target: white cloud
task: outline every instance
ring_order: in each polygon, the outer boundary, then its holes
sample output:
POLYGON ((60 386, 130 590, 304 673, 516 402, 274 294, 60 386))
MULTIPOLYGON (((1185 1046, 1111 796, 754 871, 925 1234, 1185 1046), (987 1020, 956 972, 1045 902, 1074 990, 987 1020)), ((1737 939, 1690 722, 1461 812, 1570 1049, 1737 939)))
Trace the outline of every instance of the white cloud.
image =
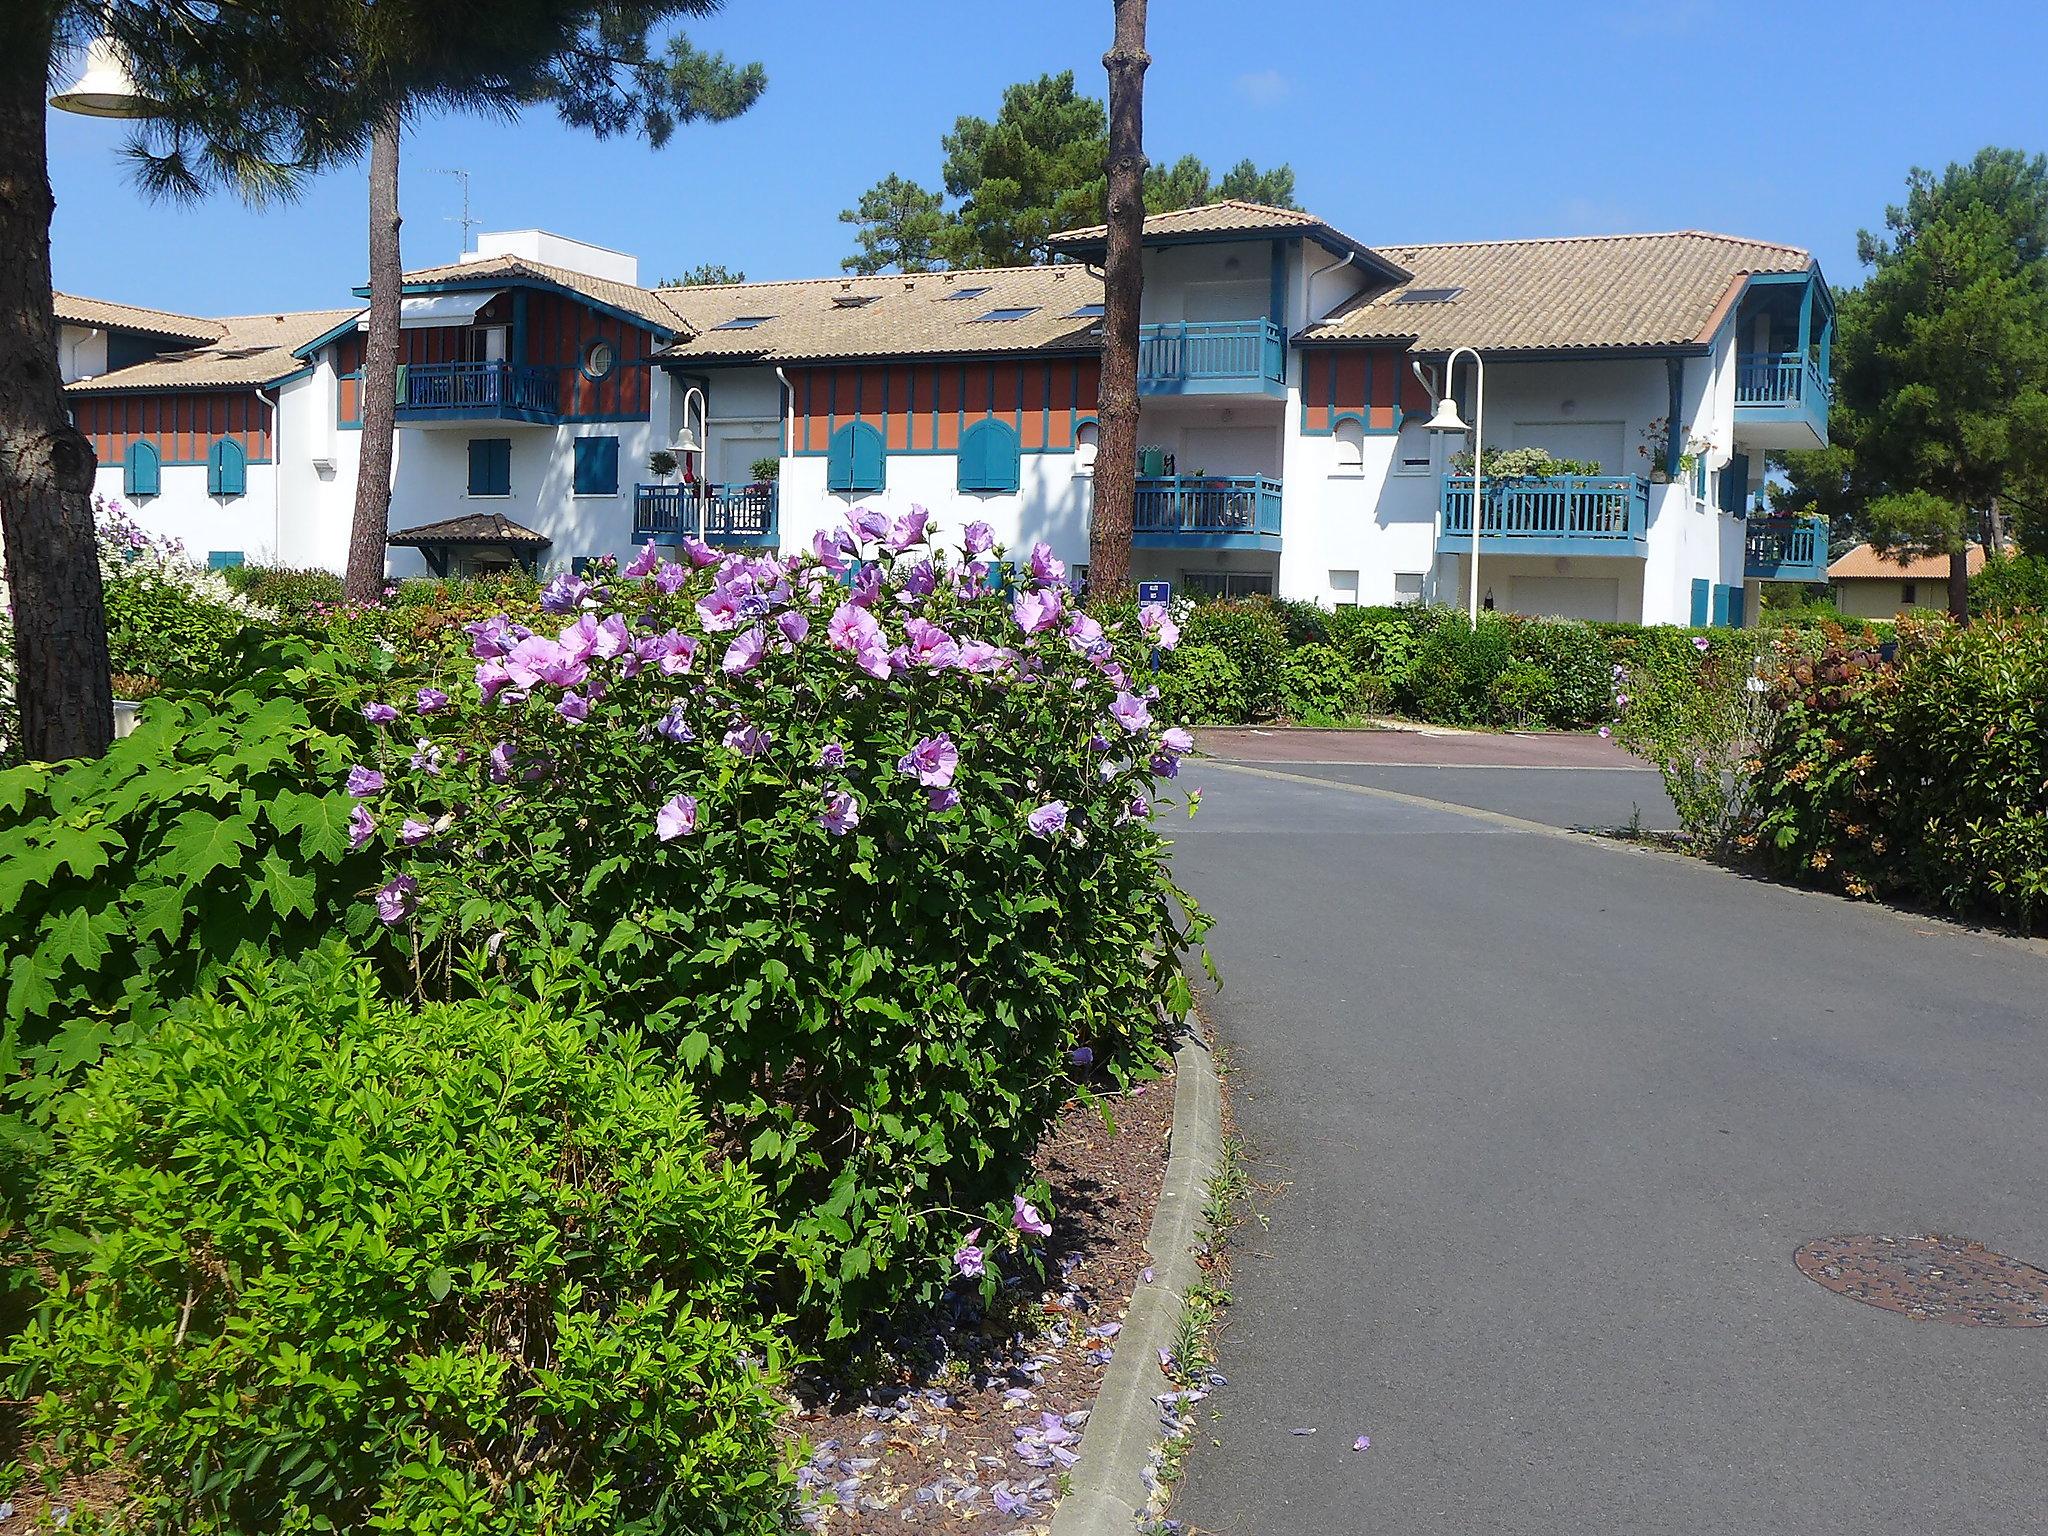
POLYGON ((1254 106, 1263 107, 1273 106, 1284 100, 1291 92, 1291 83, 1278 69, 1269 68, 1239 75, 1234 82, 1236 91, 1254 106))

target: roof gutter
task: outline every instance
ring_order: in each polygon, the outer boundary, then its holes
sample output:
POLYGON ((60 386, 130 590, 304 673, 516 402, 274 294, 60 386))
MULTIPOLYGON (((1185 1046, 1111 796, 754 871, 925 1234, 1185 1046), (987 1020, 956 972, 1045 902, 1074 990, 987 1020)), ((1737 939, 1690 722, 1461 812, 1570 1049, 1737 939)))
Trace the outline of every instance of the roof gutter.
POLYGON ((793 392, 783 367, 778 364, 773 368, 781 389, 782 411, 782 437, 781 452, 783 456, 789 456, 793 439, 793 392))
POLYGON ((1314 324, 1322 318, 1321 311, 1316 308, 1313 292, 1315 281, 1324 275, 1351 265, 1355 259, 1355 252, 1347 251, 1341 259, 1323 267, 1310 274, 1305 285, 1305 299, 1310 324, 1314 324))

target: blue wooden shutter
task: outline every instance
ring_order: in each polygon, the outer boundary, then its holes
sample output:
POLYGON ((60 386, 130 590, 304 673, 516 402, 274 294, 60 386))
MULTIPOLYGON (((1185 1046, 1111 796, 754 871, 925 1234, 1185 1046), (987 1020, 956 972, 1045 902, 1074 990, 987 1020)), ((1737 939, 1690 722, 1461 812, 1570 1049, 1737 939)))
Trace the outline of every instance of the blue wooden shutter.
POLYGON ((574 442, 574 492, 580 495, 610 495, 618 492, 618 439, 614 436, 577 438, 574 442))
POLYGON ((160 494, 160 457, 154 445, 146 441, 136 439, 128 448, 124 469, 124 493, 130 497, 154 496, 160 494))
POLYGON ((1705 627, 1709 620, 1709 599, 1711 584, 1707 579, 1695 579, 1692 583, 1690 621, 1692 627, 1705 627))
POLYGON ((1730 621, 1729 588, 1725 585, 1716 583, 1712 589, 1712 623, 1714 627, 1726 627, 1730 621))
POLYGON ((1745 588, 1738 586, 1729 588, 1728 610, 1730 627, 1741 628, 1745 622, 1745 588))
POLYGON ((1741 516, 1746 508, 1748 488, 1749 461, 1747 455, 1735 454, 1720 472, 1720 490, 1719 503, 1722 510, 1733 515, 1741 516))
POLYGON ((963 490, 1012 491, 1018 489, 1020 478, 1019 442, 1014 428, 1005 422, 990 418, 971 424, 962 435, 959 452, 958 487, 963 490))
POLYGON ((209 569, 218 570, 241 567, 245 562, 244 552, 239 550, 231 551, 209 551, 208 564, 209 569))
POLYGON ((208 450, 207 467, 207 487, 209 495, 226 498, 237 497, 246 493, 246 455, 240 444, 232 439, 222 438, 215 441, 208 450))
POLYGON ((510 494, 510 439, 471 439, 469 443, 469 494, 476 496, 504 496, 510 494))
POLYGON ((978 422, 968 426, 961 435, 957 452, 957 487, 962 490, 978 490, 984 488, 987 435, 981 430, 987 423, 978 422))
POLYGON ((881 489, 884 483, 884 443, 880 432, 870 424, 852 422, 839 427, 833 434, 828 447, 828 490, 857 492, 881 489))

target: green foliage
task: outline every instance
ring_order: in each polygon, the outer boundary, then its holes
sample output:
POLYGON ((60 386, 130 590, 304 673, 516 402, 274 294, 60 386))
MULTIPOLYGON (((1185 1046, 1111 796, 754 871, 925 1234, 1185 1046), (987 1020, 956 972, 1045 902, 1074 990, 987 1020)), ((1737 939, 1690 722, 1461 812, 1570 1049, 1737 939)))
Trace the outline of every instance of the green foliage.
POLYGON ((337 606, 343 599, 342 581, 338 575, 326 569, 245 565, 226 569, 220 573, 229 587, 252 602, 282 616, 302 617, 324 606, 337 606))
POLYGON ((1548 669, 1530 662, 1514 660, 1493 677, 1487 688, 1492 720, 1511 728, 1540 728, 1548 723, 1555 711, 1558 688, 1557 679, 1548 669))
POLYGON ((740 284, 747 281, 745 272, 714 262, 703 262, 675 277, 664 279, 657 285, 664 288, 675 287, 706 286, 740 284))
POLYGON ((1227 650, 1216 644, 1191 644, 1184 641, 1156 677, 1161 694, 1159 708, 1175 719, 1194 724, 1241 724, 1251 718, 1243 672, 1227 650))
POLYGON ((110 661, 115 675, 153 678, 174 685, 217 674, 224 667, 234 642, 250 620, 245 612, 204 599, 185 584, 150 570, 124 571, 117 567, 103 582, 110 661))
POLYGON ((752 461, 749 467, 749 474, 753 481, 758 483, 773 482, 779 479, 780 460, 772 456, 765 456, 752 461))
POLYGON ((1200 157, 1186 153, 1170 164, 1149 164, 1144 175, 1143 194, 1147 214, 1156 214, 1227 199, 1291 209, 1300 207, 1295 200, 1295 172, 1286 164, 1264 171, 1247 158, 1230 167, 1218 182, 1200 157))
POLYGON ((2048 493, 2048 159, 1988 148, 1939 174, 1917 169, 1909 175, 1907 202, 1886 210, 1884 235, 1860 234, 1858 255, 1874 269, 1866 284, 1841 298, 1834 351, 1835 397, 1830 416, 1830 448, 1819 453, 1787 456, 1793 489, 1784 504, 1794 511, 1814 508, 1883 550, 1949 556, 1975 539, 1979 513, 1998 504, 2023 528, 2037 524, 2048 493))
POLYGON ((1406 685, 1396 699, 1425 720, 1454 725, 1482 725, 1495 723, 1493 685, 1513 660, 1509 623, 1497 614, 1482 613, 1476 628, 1458 616, 1440 624, 1428 635, 1407 674, 1406 685))
POLYGON ((2048 902, 2048 621, 1997 617, 1959 631, 1944 623, 1902 623, 1896 664, 1838 643, 1790 669, 1780 721, 1758 774, 1764 813, 1756 842, 1760 852, 1779 868, 1859 895, 1902 893, 1968 913, 1989 912, 2026 926, 2048 902))
POLYGON ((1282 664, 1282 713, 1298 721, 1334 722, 1349 717, 1358 707, 1360 692, 1358 675, 1346 653, 1328 644, 1311 643, 1288 650, 1282 664))
POLYGON ((0 773, 0 965, 7 979, 1 1066, 30 1112, 81 1065, 94 1059, 123 1024, 150 1021, 249 944, 282 953, 312 943, 347 920, 363 926, 355 895, 369 883, 375 864, 348 849, 349 799, 333 787, 359 752, 357 742, 337 730, 346 720, 316 701, 339 684, 337 663, 286 643, 216 701, 151 699, 136 730, 99 759, 23 766, 0 773))
MULTIPOLYGON (((1556 457, 1540 447, 1489 448, 1484 451, 1482 461, 1484 476, 1489 480, 1517 480, 1576 475, 1600 475, 1604 468, 1596 461, 1584 461, 1556 457)), ((1451 467, 1458 473, 1470 475, 1473 463, 1472 454, 1468 451, 1452 456, 1451 467)))
POLYGON ((2048 613, 2048 557, 2037 555, 1990 557, 1971 582, 1970 602, 1973 615, 2007 615, 2048 613))
POLYGON ((1615 740, 1656 767, 1685 831, 1717 851, 1737 845, 1750 833, 1756 817, 1756 787, 1752 760, 1769 734, 1772 718, 1771 692, 1788 657, 1784 646, 1744 632, 1728 632, 1744 637, 1748 647, 1692 643, 1663 656, 1646 646, 1617 684, 1615 740))
POLYGON ((1287 649, 1287 633, 1275 605, 1264 597, 1201 603, 1193 608, 1181 626, 1184 647, 1215 647, 1228 655, 1240 677, 1241 719, 1252 720, 1269 718, 1281 710, 1283 693, 1282 663, 1287 649))
POLYGON ((1581 729, 1608 719, 1611 713, 1613 656, 1605 639, 1591 623, 1573 620, 1540 618, 1515 621, 1511 628, 1510 648, 1516 666, 1534 669, 1548 677, 1549 691, 1533 690, 1526 679, 1515 688, 1516 703, 1525 711, 1519 719, 1503 713, 1499 722, 1557 729, 1581 729))
POLYGON ((761 1196, 742 1169, 711 1154, 703 1117, 665 1060, 630 1034, 609 1033, 562 975, 415 1010, 385 1000, 369 965, 332 946, 296 968, 254 963, 173 1014, 154 1036, 105 1061, 61 1107, 32 1235, 53 1282, 36 1318, 10 1348, 17 1397, 35 1396, 33 1429, 50 1436, 59 1467, 117 1470, 136 1527, 232 1536, 323 1531, 521 1533, 768 1533, 780 1530, 776 1440, 783 1347, 752 1294, 771 1239, 761 1196))
MULTIPOLYGON (((1006 596, 943 572, 928 596, 899 591, 881 563, 866 568, 889 626, 938 625, 964 643, 1023 647, 1025 680, 1000 670, 863 662, 831 641, 830 621, 865 614, 821 568, 737 559, 727 566, 608 583, 607 648, 493 706, 481 701, 470 656, 450 656, 438 683, 455 701, 392 739, 382 759, 392 786, 369 803, 394 881, 418 881, 411 933, 428 989, 444 986, 455 957, 483 945, 514 971, 559 948, 588 956, 604 977, 607 1016, 657 1035, 762 1179, 786 1232, 781 1283, 808 1336, 844 1336, 872 1309, 939 1293, 962 1233, 976 1224, 1005 1230, 1033 1148, 1072 1089, 1069 1054, 1083 1043, 1113 1072, 1148 1070, 1161 1019, 1188 1006, 1177 958, 1200 930, 1167 877, 1164 843, 1141 808, 1175 763, 1157 728, 1107 715, 1118 690, 1103 667, 1143 668, 1144 640, 1124 630, 1088 658, 1056 630, 1025 636, 1011 606, 1053 590, 1026 577, 1006 596), (719 598, 806 622, 801 640, 706 627, 719 598), (901 765, 921 740, 945 735, 956 748, 955 805, 901 765), (1055 799, 1069 808, 1064 835, 1034 833, 1026 815, 1055 799), (442 750, 439 772, 404 768, 415 733, 442 750), (849 795, 858 825, 827 826, 828 796, 849 795), (658 809, 686 789, 694 818, 665 827, 658 809), (673 660, 669 632, 703 650, 673 660), (1090 745, 1099 734, 1120 743, 1112 758, 1090 745), (763 640, 751 662, 733 647, 763 640)), ((498 627, 477 643, 557 653, 563 643, 498 627)), ((393 885, 389 907, 412 906, 407 886, 393 885)))
POLYGON ((939 265, 941 240, 949 227, 941 196, 893 172, 862 194, 855 208, 841 211, 839 221, 854 226, 859 250, 842 260, 843 270, 868 275, 890 272, 925 272, 939 265))

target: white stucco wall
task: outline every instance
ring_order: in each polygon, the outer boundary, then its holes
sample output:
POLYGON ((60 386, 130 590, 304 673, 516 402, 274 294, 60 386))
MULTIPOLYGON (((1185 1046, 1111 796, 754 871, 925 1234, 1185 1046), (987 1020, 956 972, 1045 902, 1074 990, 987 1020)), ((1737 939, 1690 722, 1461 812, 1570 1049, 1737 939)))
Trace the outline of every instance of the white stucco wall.
POLYGON ((1037 541, 1047 542, 1059 558, 1071 564, 1086 564, 1088 557, 1088 515, 1092 482, 1071 453, 1024 453, 1020 459, 1020 490, 1015 493, 961 492, 957 487, 957 458, 947 453, 898 453, 886 459, 884 490, 858 494, 831 492, 826 489, 827 459, 821 454, 784 458, 780 475, 779 510, 782 548, 807 548, 819 529, 844 527, 846 511, 857 506, 873 507, 895 517, 919 505, 932 513, 940 539, 955 548, 964 526, 976 520, 989 522, 1004 548, 1019 555, 1037 541))
POLYGON ((180 541, 189 557, 203 565, 213 552, 241 552, 246 564, 277 563, 276 478, 274 465, 252 463, 247 466, 245 495, 222 498, 208 495, 206 465, 165 465, 159 471, 160 495, 131 499, 124 493, 122 464, 100 465, 95 478, 95 494, 110 502, 120 502, 131 517, 150 533, 180 541))

